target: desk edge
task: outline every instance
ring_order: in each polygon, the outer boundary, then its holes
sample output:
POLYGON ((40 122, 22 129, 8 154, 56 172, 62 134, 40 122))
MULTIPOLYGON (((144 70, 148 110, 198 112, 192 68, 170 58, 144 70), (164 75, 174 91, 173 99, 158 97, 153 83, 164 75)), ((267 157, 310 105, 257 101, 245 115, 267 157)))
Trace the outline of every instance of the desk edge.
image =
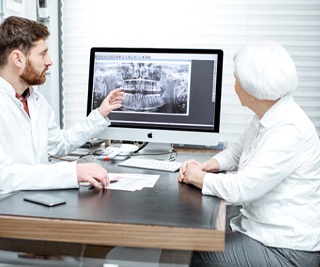
MULTIPOLYGON (((191 228, 129 224, 108 223, 68 220, 37 218, 17 216, 8 216, 0 215, 0 237, 21 239, 38 240, 55 241, 98 245, 140 247, 170 249, 208 251, 223 251, 224 247, 225 235, 224 227, 221 225, 223 218, 218 222, 220 228, 216 229, 203 229, 191 228)), ((223 206, 220 210, 223 215, 223 206)))

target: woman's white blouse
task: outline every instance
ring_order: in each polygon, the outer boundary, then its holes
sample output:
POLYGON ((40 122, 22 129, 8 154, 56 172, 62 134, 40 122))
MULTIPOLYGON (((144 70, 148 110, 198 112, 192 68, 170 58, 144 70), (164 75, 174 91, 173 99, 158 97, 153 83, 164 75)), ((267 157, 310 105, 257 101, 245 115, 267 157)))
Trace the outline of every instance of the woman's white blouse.
POLYGON ((215 156, 221 167, 220 171, 234 171, 223 174, 205 174, 202 194, 218 196, 233 204, 243 204, 241 215, 231 221, 232 230, 241 232, 268 246, 310 251, 320 250, 320 141, 314 126, 302 109, 296 104, 291 96, 284 96, 260 119, 256 115, 244 134, 238 142, 215 156))

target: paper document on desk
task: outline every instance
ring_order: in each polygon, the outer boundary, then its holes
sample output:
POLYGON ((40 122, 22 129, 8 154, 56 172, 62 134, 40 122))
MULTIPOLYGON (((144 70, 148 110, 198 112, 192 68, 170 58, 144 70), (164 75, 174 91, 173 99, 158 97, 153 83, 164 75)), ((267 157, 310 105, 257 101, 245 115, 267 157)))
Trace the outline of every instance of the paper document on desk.
POLYGON ((110 180, 116 180, 118 181, 114 183, 110 183, 108 187, 105 188, 110 189, 132 191, 140 190, 145 187, 150 188, 154 187, 155 184, 160 176, 160 175, 137 174, 135 173, 109 173, 109 176, 110 180))

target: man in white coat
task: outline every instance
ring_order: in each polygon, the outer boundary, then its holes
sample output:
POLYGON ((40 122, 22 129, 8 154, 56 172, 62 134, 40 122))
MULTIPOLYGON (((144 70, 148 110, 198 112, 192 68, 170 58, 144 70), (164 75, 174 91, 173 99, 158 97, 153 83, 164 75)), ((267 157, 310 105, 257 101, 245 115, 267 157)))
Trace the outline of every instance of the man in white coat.
POLYGON ((99 165, 94 163, 61 162, 53 164, 48 162, 48 155, 62 156, 73 151, 110 125, 107 115, 113 110, 120 107, 125 94, 119 89, 115 89, 105 98, 100 107, 92 111, 90 115, 68 130, 63 130, 56 124, 53 110, 42 95, 31 86, 44 84, 46 77, 46 71, 53 64, 49 55, 46 40, 50 34, 46 26, 40 23, 19 17, 9 17, 3 21, 0 27, 0 154, 0 194, 5 194, 17 190, 31 190, 73 188, 77 188, 80 182, 89 182, 95 187, 105 186, 109 184, 108 172, 99 165))

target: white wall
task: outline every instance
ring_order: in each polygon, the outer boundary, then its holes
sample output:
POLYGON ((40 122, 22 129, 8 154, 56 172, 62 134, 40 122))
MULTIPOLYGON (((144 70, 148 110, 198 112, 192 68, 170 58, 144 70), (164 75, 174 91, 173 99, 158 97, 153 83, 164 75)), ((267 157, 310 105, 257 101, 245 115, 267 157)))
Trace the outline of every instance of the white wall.
MULTIPOLYGON (((58 0, 47 0, 49 9, 49 19, 43 22, 49 29, 51 34, 48 40, 49 52, 54 64, 49 70, 46 83, 44 85, 38 86, 38 89, 45 97, 54 110, 56 116, 56 120, 59 125, 60 123, 60 93, 59 84, 60 86, 59 77, 59 41, 58 8, 58 0)), ((0 0, 0 21, 4 20, 3 19, 12 15, 24 17, 34 20, 37 20, 37 0, 24 0, 20 1, 10 0, 0 0)))
POLYGON ((15 16, 20 16, 35 20, 36 18, 36 0, 29 0, 27 3, 26 0, 19 1, 13 0, 0 0, 0 10, 1 20, 12 15, 15 16))
POLYGON ((49 52, 51 58, 53 62, 53 66, 49 70, 46 83, 40 86, 39 85, 39 90, 45 97, 54 110, 56 117, 56 122, 60 125, 60 92, 59 85, 60 87, 59 72, 59 34, 58 1, 56 0, 48 0, 49 12, 49 20, 44 22, 50 30, 50 36, 48 40, 49 52))

